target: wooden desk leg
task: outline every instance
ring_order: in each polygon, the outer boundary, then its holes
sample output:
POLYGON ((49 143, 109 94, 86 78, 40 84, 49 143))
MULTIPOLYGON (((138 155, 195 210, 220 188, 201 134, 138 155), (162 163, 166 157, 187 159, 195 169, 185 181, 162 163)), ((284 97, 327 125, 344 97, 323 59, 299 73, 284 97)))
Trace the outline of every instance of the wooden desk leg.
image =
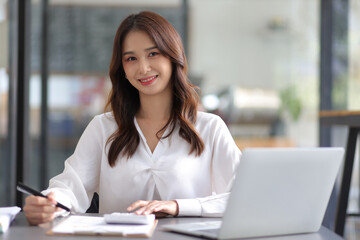
POLYGON ((344 234, 344 229, 346 217, 346 213, 348 204, 349 193, 351 181, 355 152, 356 147, 356 143, 360 128, 350 127, 349 129, 347 142, 343 172, 341 184, 340 193, 338 200, 336 217, 335 222, 335 231, 338 235, 343 236, 344 234))

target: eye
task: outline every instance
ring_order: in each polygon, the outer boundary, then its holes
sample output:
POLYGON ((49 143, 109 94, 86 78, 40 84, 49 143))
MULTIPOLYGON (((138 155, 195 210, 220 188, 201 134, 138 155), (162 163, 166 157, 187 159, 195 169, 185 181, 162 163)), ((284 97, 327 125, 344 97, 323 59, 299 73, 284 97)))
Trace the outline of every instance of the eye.
POLYGON ((152 52, 148 55, 151 57, 155 56, 161 53, 156 52, 152 52))
POLYGON ((124 60, 128 61, 135 61, 137 59, 134 57, 129 57, 124 60))

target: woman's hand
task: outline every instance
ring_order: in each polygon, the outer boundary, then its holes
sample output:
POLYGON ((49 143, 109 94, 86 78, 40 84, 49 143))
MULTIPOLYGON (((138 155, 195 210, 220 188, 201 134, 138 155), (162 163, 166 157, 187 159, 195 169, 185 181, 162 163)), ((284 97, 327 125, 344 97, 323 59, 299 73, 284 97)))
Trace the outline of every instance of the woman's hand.
POLYGON ((58 211, 61 211, 61 208, 55 207, 57 203, 55 199, 54 198, 54 193, 51 193, 47 195, 48 198, 41 197, 37 196, 28 196, 25 200, 25 205, 23 209, 23 210, 28 221, 31 225, 37 225, 42 223, 49 222, 53 220, 55 216, 54 213, 58 211))
POLYGON ((158 200, 148 201, 138 200, 130 205, 127 209, 129 211, 134 211, 135 214, 142 215, 155 214, 157 218, 158 217, 164 217, 168 215, 177 216, 179 211, 177 202, 175 200, 167 201, 156 201, 158 200))

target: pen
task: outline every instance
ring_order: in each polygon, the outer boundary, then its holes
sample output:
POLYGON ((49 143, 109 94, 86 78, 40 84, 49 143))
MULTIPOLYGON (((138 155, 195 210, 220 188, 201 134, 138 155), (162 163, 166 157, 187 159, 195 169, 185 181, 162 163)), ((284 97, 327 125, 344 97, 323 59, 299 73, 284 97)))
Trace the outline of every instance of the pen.
MULTIPOLYGON (((48 197, 42 194, 42 193, 35 190, 27 186, 22 183, 18 182, 17 186, 17 190, 23 193, 31 195, 38 196, 46 198, 48 197)), ((59 207, 69 212, 70 212, 70 209, 62 204, 58 202, 57 201, 56 207, 59 207)))

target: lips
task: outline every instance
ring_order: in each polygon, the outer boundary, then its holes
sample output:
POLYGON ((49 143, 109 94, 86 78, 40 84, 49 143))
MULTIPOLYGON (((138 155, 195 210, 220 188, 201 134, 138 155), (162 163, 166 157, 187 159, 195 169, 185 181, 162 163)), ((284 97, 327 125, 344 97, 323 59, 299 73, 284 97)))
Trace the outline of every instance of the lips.
POLYGON ((141 84, 145 86, 145 85, 149 85, 155 81, 158 77, 158 75, 154 75, 149 77, 138 79, 141 84))

